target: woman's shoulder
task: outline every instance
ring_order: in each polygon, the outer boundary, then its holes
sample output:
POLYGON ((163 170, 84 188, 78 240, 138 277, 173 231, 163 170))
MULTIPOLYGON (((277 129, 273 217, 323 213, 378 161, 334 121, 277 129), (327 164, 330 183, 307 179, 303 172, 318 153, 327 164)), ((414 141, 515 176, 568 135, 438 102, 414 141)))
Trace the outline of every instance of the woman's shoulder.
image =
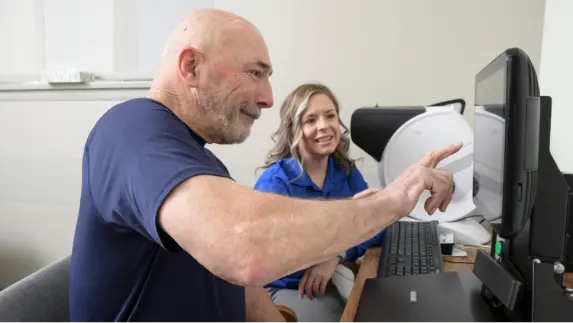
POLYGON ((339 160, 333 155, 329 156, 333 162, 329 163, 329 167, 335 167, 337 172, 340 172, 345 174, 348 179, 350 179, 356 176, 361 177, 362 177, 362 173, 361 172, 358 168, 355 160, 350 160, 346 163, 342 162, 339 160))
POLYGON ((284 159, 275 162, 268 166, 263 170, 258 178, 257 183, 268 182, 284 182, 288 179, 287 170, 286 172, 287 165, 287 161, 284 159))
POLYGON ((359 169, 356 164, 353 164, 348 175, 348 182, 352 189, 356 193, 368 188, 368 184, 366 182, 362 173, 359 169))
POLYGON ((356 163, 353 163, 350 169, 349 175, 352 176, 362 176, 362 173, 357 166, 356 163))
POLYGON ((290 191, 288 183, 289 183, 288 176, 284 169, 283 160, 274 163, 267 167, 261 174, 257 180, 254 189, 260 191, 272 193, 276 193, 284 195, 289 195, 289 191, 290 191))

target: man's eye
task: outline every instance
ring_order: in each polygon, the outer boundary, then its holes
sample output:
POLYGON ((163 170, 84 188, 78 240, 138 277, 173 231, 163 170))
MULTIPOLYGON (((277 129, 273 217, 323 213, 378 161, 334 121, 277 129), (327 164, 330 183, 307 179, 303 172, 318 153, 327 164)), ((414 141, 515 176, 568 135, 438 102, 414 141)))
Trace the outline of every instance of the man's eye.
POLYGON ((254 76, 258 78, 262 77, 263 75, 262 71, 258 70, 253 70, 252 69, 251 74, 254 76))

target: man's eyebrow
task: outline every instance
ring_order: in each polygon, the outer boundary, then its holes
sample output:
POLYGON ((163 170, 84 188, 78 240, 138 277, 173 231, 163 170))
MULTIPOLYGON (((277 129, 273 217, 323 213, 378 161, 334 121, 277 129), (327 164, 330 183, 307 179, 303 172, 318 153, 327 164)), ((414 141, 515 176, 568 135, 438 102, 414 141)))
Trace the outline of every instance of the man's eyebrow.
POLYGON ((265 70, 269 72, 269 76, 272 75, 273 71, 270 65, 270 64, 267 63, 263 61, 259 60, 256 63, 256 65, 265 70))

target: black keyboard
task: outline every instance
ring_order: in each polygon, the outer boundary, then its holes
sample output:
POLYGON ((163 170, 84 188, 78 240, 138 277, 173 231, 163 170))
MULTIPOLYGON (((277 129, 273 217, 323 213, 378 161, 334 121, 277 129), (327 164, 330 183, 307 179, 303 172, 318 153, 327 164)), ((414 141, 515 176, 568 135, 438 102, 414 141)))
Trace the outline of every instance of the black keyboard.
POLYGON ((438 232, 437 221, 418 222, 402 221, 395 223, 386 229, 382 245, 382 249, 378 271, 378 277, 385 277, 395 275, 417 275, 433 273, 439 273, 442 269, 442 258, 438 232))

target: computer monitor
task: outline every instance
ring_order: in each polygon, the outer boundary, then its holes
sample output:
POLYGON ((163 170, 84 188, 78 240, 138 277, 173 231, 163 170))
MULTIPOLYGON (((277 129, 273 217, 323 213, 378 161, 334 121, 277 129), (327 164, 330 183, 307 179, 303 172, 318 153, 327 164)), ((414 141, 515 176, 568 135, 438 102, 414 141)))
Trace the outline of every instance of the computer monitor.
POLYGON ((572 175, 561 173, 550 152, 551 98, 540 94, 536 73, 527 55, 521 49, 511 48, 499 55, 477 74, 475 88, 474 135, 474 203, 479 210, 488 216, 494 230, 491 255, 479 251, 474 266, 474 273, 482 283, 482 296, 497 310, 502 311, 507 317, 521 321, 557 321, 573 318, 573 303, 562 283, 566 250, 566 227, 573 211, 572 175))
POLYGON ((496 233, 503 238, 512 238, 518 235, 525 226, 534 206, 537 189, 537 183, 539 136, 539 89, 535 72, 527 55, 521 49, 511 48, 499 55, 477 74, 475 82, 474 142, 474 205, 486 218, 500 220, 496 233))

